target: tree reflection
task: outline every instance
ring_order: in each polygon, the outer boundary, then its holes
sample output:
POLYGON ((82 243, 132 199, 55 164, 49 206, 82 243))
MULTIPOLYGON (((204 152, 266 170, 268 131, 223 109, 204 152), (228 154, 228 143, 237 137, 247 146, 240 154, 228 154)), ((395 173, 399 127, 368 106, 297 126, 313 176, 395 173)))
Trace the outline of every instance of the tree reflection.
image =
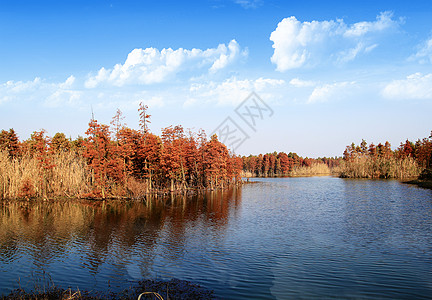
POLYGON ((234 214, 240 204, 241 192, 240 187, 228 190, 203 192, 192 196, 184 194, 150 198, 143 202, 69 200, 65 201, 7 202, 0 202, 0 271, 5 270, 5 264, 19 265, 21 257, 25 257, 32 265, 28 270, 33 273, 48 272, 62 273, 59 269, 64 269, 63 273, 68 274, 71 265, 80 267, 90 278, 101 272, 108 272, 107 276, 116 277, 126 277, 131 269, 138 270, 140 277, 150 276, 156 258, 162 252, 167 260, 179 260, 184 256, 189 242, 197 232, 215 232, 222 236, 230 220, 230 215, 234 214))

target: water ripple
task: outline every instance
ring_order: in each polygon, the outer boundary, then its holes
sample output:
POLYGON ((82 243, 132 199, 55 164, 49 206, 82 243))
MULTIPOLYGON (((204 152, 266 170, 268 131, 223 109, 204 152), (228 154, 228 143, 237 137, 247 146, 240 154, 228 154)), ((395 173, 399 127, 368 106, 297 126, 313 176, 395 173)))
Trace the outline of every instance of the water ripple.
POLYGON ((103 291, 127 288, 134 282, 144 278, 170 279, 174 277, 195 282, 215 290, 217 296, 226 299, 287 299, 358 298, 365 299, 388 298, 429 298, 432 292, 432 192, 401 184, 395 181, 349 180, 328 177, 305 178, 257 179, 260 183, 247 185, 240 189, 206 194, 189 198, 177 197, 158 199, 151 203, 93 202, 79 200, 47 203, 4 204, 0 217, 0 293, 6 293, 17 286, 31 287, 43 276, 60 286, 103 291))

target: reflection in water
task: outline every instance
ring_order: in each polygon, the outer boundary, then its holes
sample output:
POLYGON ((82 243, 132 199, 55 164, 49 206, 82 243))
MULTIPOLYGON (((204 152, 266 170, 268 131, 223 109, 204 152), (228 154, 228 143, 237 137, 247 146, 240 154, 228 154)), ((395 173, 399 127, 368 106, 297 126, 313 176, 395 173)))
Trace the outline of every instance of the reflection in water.
POLYGON ((166 261, 177 261, 186 255, 185 245, 190 232, 203 231, 212 231, 221 236, 228 225, 229 219, 233 217, 241 199, 241 189, 209 192, 192 196, 174 195, 150 199, 146 202, 96 201, 75 200, 47 202, 1 202, 0 219, 0 277, 5 279, 0 284, 0 294, 18 287, 18 278, 22 285, 28 283, 28 287, 32 287, 36 277, 49 273, 55 284, 92 289, 96 288, 104 289, 108 283, 110 287, 127 287, 128 281, 161 275, 155 273, 154 261, 160 258, 161 250, 166 261))
POLYGON ((48 273, 56 285, 65 288, 71 287, 83 290, 115 291, 132 286, 133 282, 145 278, 168 280, 174 278, 192 281, 215 291, 216 295, 224 299, 373 298, 429 298, 432 292, 432 191, 402 184, 396 181, 370 180, 347 180, 329 177, 312 177, 308 178, 267 178, 250 180, 259 182, 228 191, 207 193, 193 196, 173 196, 149 200, 148 203, 111 201, 0 202, 0 294, 18 287, 18 277, 23 287, 31 288, 36 279, 48 273))

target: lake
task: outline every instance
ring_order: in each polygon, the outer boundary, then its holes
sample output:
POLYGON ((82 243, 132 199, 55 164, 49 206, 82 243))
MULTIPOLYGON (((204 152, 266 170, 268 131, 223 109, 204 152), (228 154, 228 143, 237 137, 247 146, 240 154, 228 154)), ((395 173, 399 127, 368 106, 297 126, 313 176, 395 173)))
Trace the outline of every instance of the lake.
POLYGON ((149 202, 93 201, 76 200, 45 202, 0 202, 0 295, 20 286, 29 289, 43 281, 52 281, 56 286, 86 290, 115 291, 123 289, 144 278, 170 279, 175 278, 192 281, 215 291, 216 296, 226 299, 234 299, 361 298, 396 298, 400 299, 432 297, 432 191, 393 181, 344 179, 329 177, 309 177, 305 178, 284 178, 252 179, 255 183, 231 190, 212 192, 194 196, 179 196, 155 199, 149 202))

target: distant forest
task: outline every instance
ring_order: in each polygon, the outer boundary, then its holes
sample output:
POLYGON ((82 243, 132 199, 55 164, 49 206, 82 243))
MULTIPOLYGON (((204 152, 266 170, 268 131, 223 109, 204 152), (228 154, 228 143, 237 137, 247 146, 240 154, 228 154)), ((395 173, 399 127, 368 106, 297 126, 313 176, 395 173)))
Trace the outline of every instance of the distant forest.
POLYGON ((317 175, 328 175, 332 173, 332 169, 339 167, 342 159, 337 157, 333 158, 304 158, 296 154, 291 152, 287 154, 284 152, 274 152, 272 153, 246 156, 242 156, 244 176, 265 177, 292 176, 317 175))
POLYGON ((373 143, 369 144, 364 140, 358 145, 353 143, 346 147, 342 157, 325 158, 327 157, 314 159, 308 158, 303 158, 295 153, 290 153, 278 152, 256 155, 242 156, 244 176, 269 177, 284 176, 326 175, 331 174, 346 178, 394 178, 399 179, 420 177, 425 178, 430 177, 432 166, 432 131, 430 136, 414 142, 407 140, 401 143, 397 149, 392 150, 389 142, 375 144, 373 143))

